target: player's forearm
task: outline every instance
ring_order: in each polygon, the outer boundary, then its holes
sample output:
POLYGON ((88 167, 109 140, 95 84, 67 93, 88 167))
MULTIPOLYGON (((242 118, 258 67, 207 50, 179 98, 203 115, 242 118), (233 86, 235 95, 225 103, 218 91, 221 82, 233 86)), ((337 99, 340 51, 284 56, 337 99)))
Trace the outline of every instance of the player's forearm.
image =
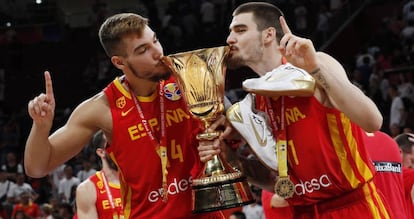
POLYGON ((37 127, 34 124, 26 142, 25 150, 24 155, 24 165, 26 174, 31 177, 40 178, 46 176, 50 170, 49 167, 49 162, 51 154, 51 146, 50 142, 48 138, 50 129, 44 129, 37 127))
POLYGON ((320 71, 312 73, 318 84, 322 87, 328 98, 331 105, 339 110, 366 131, 370 132, 378 130, 381 127, 383 119, 381 114, 374 102, 359 89, 350 82, 344 69, 341 64, 329 55, 322 53, 318 53, 318 60, 320 71))

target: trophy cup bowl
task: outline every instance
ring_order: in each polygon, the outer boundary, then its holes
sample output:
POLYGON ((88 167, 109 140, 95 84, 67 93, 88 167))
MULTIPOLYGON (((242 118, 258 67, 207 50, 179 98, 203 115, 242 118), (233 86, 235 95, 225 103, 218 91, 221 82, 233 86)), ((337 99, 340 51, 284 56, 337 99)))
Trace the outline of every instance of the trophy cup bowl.
MULTIPOLYGON (((177 80, 178 85, 183 93, 189 111, 193 117, 201 121, 204 126, 204 131, 196 136, 200 140, 212 140, 216 138, 221 134, 217 131, 211 132, 207 131, 208 127, 224 112, 224 97, 225 75, 226 67, 225 60, 229 51, 229 46, 216 47, 201 49, 164 56, 163 61, 169 68, 177 80)), ((193 199, 193 213, 201 213, 237 207, 249 204, 255 202, 245 176, 239 171, 228 164, 220 155, 215 155, 212 160, 206 162, 205 169, 201 176, 195 178, 192 183, 193 199)))

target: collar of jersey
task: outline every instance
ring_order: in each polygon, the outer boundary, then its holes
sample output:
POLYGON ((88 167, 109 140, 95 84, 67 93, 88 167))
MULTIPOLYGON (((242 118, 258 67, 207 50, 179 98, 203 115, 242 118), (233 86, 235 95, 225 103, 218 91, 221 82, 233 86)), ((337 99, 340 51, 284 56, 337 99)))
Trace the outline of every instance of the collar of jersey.
MULTIPOLYGON (((119 77, 118 77, 113 81, 115 86, 123 95, 129 99, 131 99, 131 96, 129 91, 123 86, 119 77)), ((137 99, 141 102, 150 102, 154 101, 158 94, 158 92, 152 92, 154 93, 147 97, 139 96, 137 96, 137 99)))

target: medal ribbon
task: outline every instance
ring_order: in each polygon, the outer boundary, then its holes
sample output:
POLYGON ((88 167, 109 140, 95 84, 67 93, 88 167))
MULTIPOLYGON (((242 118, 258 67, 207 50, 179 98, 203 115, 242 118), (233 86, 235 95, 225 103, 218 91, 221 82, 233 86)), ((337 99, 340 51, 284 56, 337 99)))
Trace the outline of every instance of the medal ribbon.
POLYGON ((167 155, 166 138, 165 110, 164 93, 163 89, 164 85, 164 81, 159 82, 159 92, 160 110, 160 114, 161 139, 159 140, 156 139, 148 124, 148 122, 144 115, 144 113, 138 102, 137 97, 133 93, 132 89, 130 88, 128 82, 127 84, 131 95, 135 103, 139 115, 145 130, 147 134, 150 138, 152 142, 161 161, 162 181, 162 197, 164 202, 166 202, 168 193, 167 182, 167 177, 168 173, 167 169, 168 159, 167 155))
POLYGON ((103 170, 101 170, 101 175, 104 186, 107 193, 107 195, 110 205, 112 209, 115 209, 115 207, 112 194, 110 190, 109 185, 107 181, 106 177, 103 170))
MULTIPOLYGON (((107 195, 111 208, 113 211, 113 218, 117 218, 123 215, 118 215, 115 210, 115 205, 113 199, 113 198, 109 185, 108 181, 105 175, 103 170, 100 170, 102 179, 107 195)), ((120 205, 121 211, 123 208, 123 204, 120 205)))
MULTIPOLYGON (((285 113, 284 96, 281 96, 281 106, 280 127, 280 133, 277 138, 276 153, 277 158, 278 166, 279 177, 288 177, 287 156, 287 144, 286 135, 285 118, 285 113)), ((277 122, 276 121, 275 114, 272 107, 272 101, 269 97, 265 97, 266 101, 267 108, 268 114, 271 120, 272 125, 275 130, 278 130, 277 122)))

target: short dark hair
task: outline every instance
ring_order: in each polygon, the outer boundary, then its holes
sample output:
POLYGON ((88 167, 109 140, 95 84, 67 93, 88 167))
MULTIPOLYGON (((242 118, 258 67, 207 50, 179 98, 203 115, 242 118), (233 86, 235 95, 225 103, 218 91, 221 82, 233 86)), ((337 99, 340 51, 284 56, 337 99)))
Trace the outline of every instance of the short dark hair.
POLYGON ((105 148, 106 144, 106 140, 102 130, 99 130, 99 131, 95 133, 91 140, 90 145, 90 146, 94 153, 98 148, 106 149, 105 148))
POLYGON ((106 53, 110 57, 117 55, 125 55, 124 47, 122 45, 122 37, 128 34, 136 34, 140 37, 142 35, 143 31, 148 24, 148 19, 141 16, 137 14, 131 13, 119 13, 111 16, 104 21, 99 30, 99 36, 100 42, 106 53))
MULTIPOLYGON (((93 153, 91 154, 95 157, 96 163, 97 165, 102 168, 102 162, 100 157, 97 153, 97 149, 99 148, 105 150, 107 145, 107 141, 104 134, 102 130, 98 130, 93 136, 89 143, 88 148, 88 152, 93 153)), ((89 160, 87 157, 86 160, 89 160)))
POLYGON ((254 21, 257 25, 259 31, 265 30, 266 28, 273 27, 276 29, 276 33, 277 41, 279 42, 284 34, 281 25, 279 21, 279 17, 284 15, 282 11, 276 6, 272 4, 264 2, 249 2, 240 5, 234 10, 233 15, 234 16, 244 13, 252 13, 254 21))
POLYGON ((396 141, 403 153, 412 153, 412 147, 414 143, 409 140, 409 136, 410 138, 411 136, 405 133, 397 135, 394 139, 396 141))
POLYGON ((230 214, 234 216, 238 219, 246 219, 246 216, 244 212, 240 211, 235 211, 230 214))

